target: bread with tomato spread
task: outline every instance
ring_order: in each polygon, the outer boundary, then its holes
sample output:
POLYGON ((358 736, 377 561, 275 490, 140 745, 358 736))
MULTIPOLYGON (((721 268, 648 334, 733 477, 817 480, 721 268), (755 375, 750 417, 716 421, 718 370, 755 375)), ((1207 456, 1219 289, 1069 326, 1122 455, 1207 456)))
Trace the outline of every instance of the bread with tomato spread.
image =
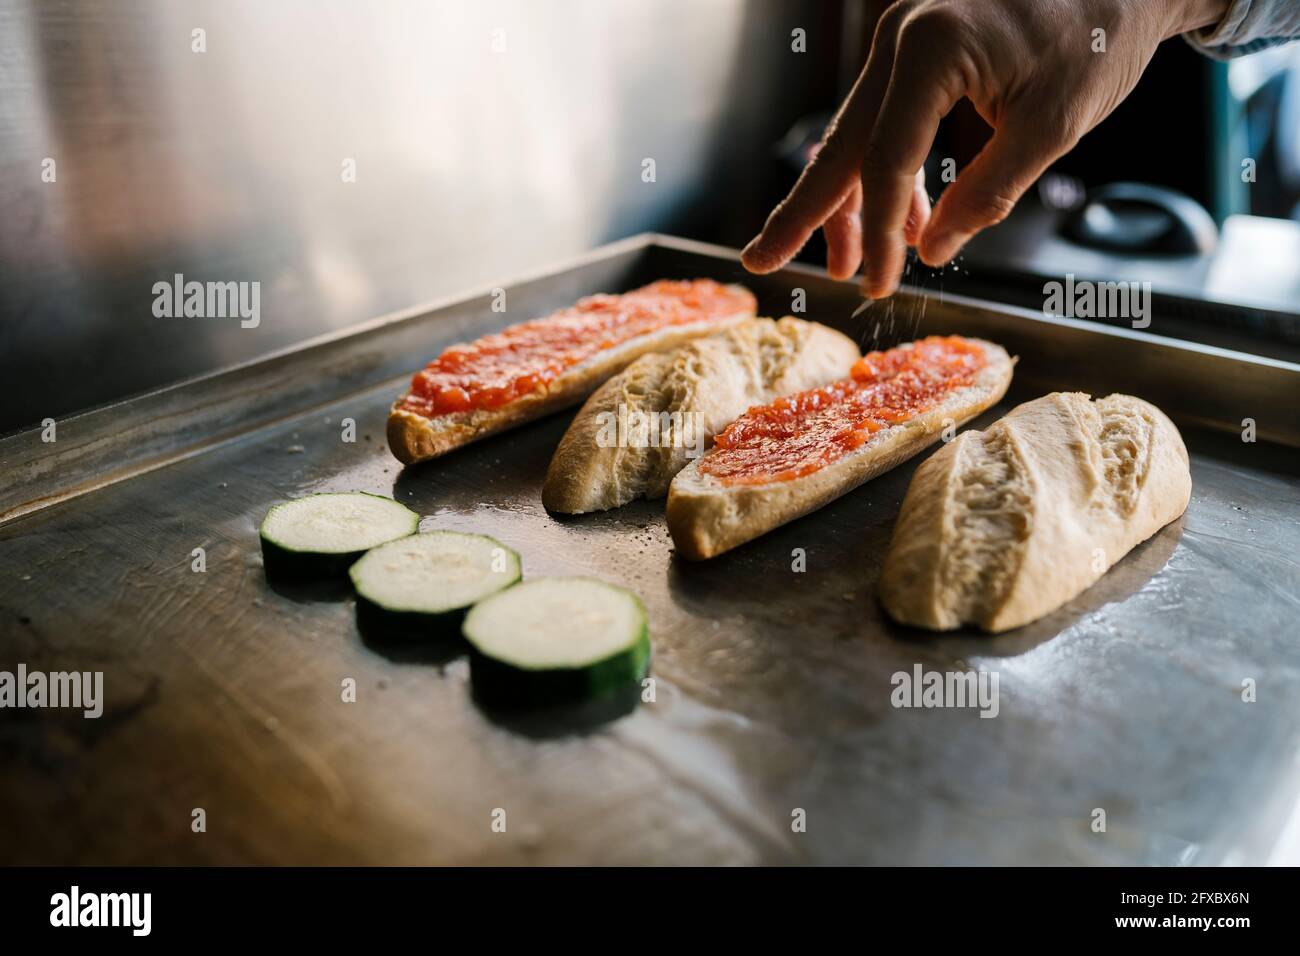
POLYGON ((713 449, 680 472, 669 486, 666 521, 678 554, 690 560, 707 560, 817 509, 906 460, 938 440, 946 428, 954 428, 984 412, 1003 397, 1011 381, 1013 361, 1002 347, 980 339, 927 339, 863 357, 851 380, 778 400, 765 408, 753 409, 722 433, 713 449), (940 356, 934 363, 917 359, 943 346, 958 351, 961 363, 940 356), (907 376, 885 377, 885 370, 911 368, 907 376), (873 410, 872 397, 879 392, 883 406, 873 410), (862 405, 843 404, 850 398, 862 405))
POLYGON ((468 344, 450 348, 413 379, 412 389, 392 406, 387 425, 387 439, 394 456, 407 465, 443 455, 453 449, 583 401, 597 386, 645 353, 668 349, 700 336, 708 335, 755 316, 756 303, 752 293, 740 286, 719 284, 710 280, 660 281, 621 296, 594 296, 544 318, 518 324, 468 344), (426 395, 416 391, 421 379, 447 356, 470 354, 484 343, 509 346, 511 338, 522 331, 531 334, 532 360, 545 355, 546 334, 551 330, 563 338, 570 357, 575 348, 586 352, 547 378, 530 371, 526 381, 522 373, 511 383, 518 392, 503 403, 473 400, 477 383, 472 362, 462 371, 444 377, 456 394, 472 396, 451 406, 439 407, 426 395), (585 341, 573 337, 586 312, 605 307, 616 309, 623 303, 647 302, 671 316, 670 322, 626 338, 618 338, 617 328, 595 330, 585 341))
POLYGON ((764 404, 781 395, 823 385, 846 374, 859 355, 857 345, 845 335, 824 325, 787 316, 781 319, 755 318, 671 350, 643 356, 599 387, 575 417, 553 457, 543 487, 543 504, 552 512, 574 514, 612 509, 642 497, 664 497, 674 476, 705 450, 712 437, 752 405, 764 404))
POLYGON ((964 433, 918 467, 906 494, 882 571, 880 591, 885 610, 898 622, 943 631, 971 624, 991 633, 1015 628, 1046 615, 1087 589, 1131 549, 1183 514, 1192 493, 1188 454, 1177 428, 1158 408, 1138 398, 1116 394, 1094 401, 1084 393, 1054 393, 1021 405, 985 430, 964 433))

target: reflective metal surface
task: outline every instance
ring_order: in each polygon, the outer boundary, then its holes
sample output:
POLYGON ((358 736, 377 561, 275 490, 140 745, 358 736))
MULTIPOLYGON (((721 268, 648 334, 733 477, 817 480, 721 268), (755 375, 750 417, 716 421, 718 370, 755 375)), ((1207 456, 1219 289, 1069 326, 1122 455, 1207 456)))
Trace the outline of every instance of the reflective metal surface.
POLYGON ((700 217, 723 218, 736 203, 754 203, 770 146, 790 122, 834 91, 837 6, 806 0, 616 0, 429 0, 276 0, 127 0, 0 0, 0 379, 6 386, 0 433, 244 360, 417 302, 469 289, 648 228, 687 228, 700 217), (260 282, 262 319, 255 329, 228 318, 157 318, 152 286, 178 273, 193 281, 260 282), (807 30, 810 55, 791 53, 790 30, 807 30), (654 182, 642 180, 646 159, 655 160, 654 182))
MULTIPOLYGON (((133 430, 154 419, 152 458, 133 460, 131 440, 86 448, 83 494, 31 457, 23 435, 0 442, 0 455, 37 483, 29 499, 73 495, 0 524, 0 667, 103 669, 107 706, 98 722, 51 710, 0 721, 0 858, 6 862, 601 863, 904 862, 1180 863, 1269 862, 1296 798, 1300 711, 1300 650, 1294 624, 1300 585, 1300 462, 1294 449, 1225 432, 1244 401, 1285 440, 1300 435, 1294 411, 1250 393, 1258 373, 1286 395, 1300 389, 1300 368, 982 305, 902 295, 893 310, 845 321, 858 302, 854 287, 797 268, 753 282, 765 312, 785 311, 797 286, 808 293, 808 313, 871 341, 934 331, 982 331, 1020 355, 1011 402, 1056 385, 1106 391, 1117 382, 1171 407, 1192 450, 1194 493, 1187 515, 1133 551, 1094 587, 1052 616, 1001 637, 923 634, 889 625, 873 596, 880 563, 913 462, 809 516, 705 565, 674 561, 659 502, 558 521, 540 507, 540 481, 569 416, 558 415, 406 471, 383 448, 383 417, 411 365, 450 340, 506 322, 477 297, 81 419, 85 440, 112 417, 133 430), (390 494, 426 515, 425 526, 493 533, 522 552, 526 575, 592 573, 637 589, 651 613, 657 697, 610 721, 505 720, 473 702, 462 647, 381 644, 358 633, 346 592, 271 590, 261 570, 255 527, 271 503, 293 495, 345 488, 390 494), (999 715, 891 707, 892 674, 982 667, 1000 674, 999 715), (307 382, 322 362, 337 375, 338 394, 307 382), (357 442, 340 441, 341 418, 356 418, 357 442), (279 393, 257 378, 270 367, 286 383, 279 393), (206 809, 207 833, 190 831, 193 808, 206 809), (356 703, 340 700, 345 678, 357 682, 356 703), (206 572, 192 570, 193 548, 206 548, 206 572), (807 571, 792 569, 793 549, 806 549, 807 571), (506 833, 491 830, 496 809, 507 812, 506 833), (1256 702, 1242 701, 1244 680, 1256 682, 1256 702), (1106 810, 1106 832, 1093 831, 1096 809, 1106 810), (250 389, 270 407, 238 398, 250 389)), ((551 276, 509 285, 520 310, 534 313, 587 292, 624 289, 659 274, 738 278, 735 256, 670 241, 626 244, 551 276)))

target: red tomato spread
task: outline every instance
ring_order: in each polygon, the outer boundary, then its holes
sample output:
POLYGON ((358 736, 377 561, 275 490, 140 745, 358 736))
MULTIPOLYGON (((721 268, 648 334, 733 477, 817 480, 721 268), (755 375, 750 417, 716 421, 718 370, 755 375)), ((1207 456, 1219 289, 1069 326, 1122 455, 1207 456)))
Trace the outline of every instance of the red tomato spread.
POLYGON ((931 336, 905 347, 866 354, 852 368, 850 377, 820 388, 783 397, 770 404, 751 408, 716 437, 715 449, 700 461, 700 470, 721 480, 725 484, 758 484, 801 477, 829 465, 871 439, 874 433, 934 408, 951 391, 970 385, 987 360, 981 347, 958 336, 943 337, 931 336))
POLYGON ((469 343, 450 347, 414 377, 410 391, 399 406, 430 418, 460 411, 499 408, 533 392, 544 391, 549 383, 571 366, 633 338, 671 326, 723 319, 741 313, 753 313, 757 303, 749 291, 707 280, 679 281, 661 280, 623 295, 593 295, 548 316, 513 325, 469 343))

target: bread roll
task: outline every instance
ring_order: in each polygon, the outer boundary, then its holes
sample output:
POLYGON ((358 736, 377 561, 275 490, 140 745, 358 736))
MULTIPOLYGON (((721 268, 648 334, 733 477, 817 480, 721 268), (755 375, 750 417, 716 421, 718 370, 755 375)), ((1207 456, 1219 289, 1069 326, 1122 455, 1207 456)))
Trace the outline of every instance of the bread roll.
MULTIPOLYGON (((405 465, 440 456, 464 445, 583 401, 600 384, 645 353, 668 349, 698 337, 708 335, 752 317, 756 308, 753 296, 740 285, 720 286, 703 279, 688 283, 666 283, 670 285, 708 285, 732 294, 738 303, 735 314, 719 315, 701 314, 700 321, 670 325, 602 349, 570 367, 545 384, 499 408, 473 409, 428 417, 403 405, 406 395, 392 406, 387 424, 387 438, 392 453, 405 465)), ((649 292, 661 282, 624 295, 631 296, 649 292)), ((563 319, 562 312, 542 320, 563 319)))
POLYGON ((1115 394, 1094 402, 1084 393, 1054 393, 1019 406, 985 431, 963 433, 918 467, 904 500, 882 572, 880 591, 885 610, 900 623, 944 631, 969 623, 992 633, 1015 628, 1051 612, 1084 591, 1135 546, 1184 513, 1192 491, 1188 456, 1178 430, 1158 408, 1135 397, 1115 394))
POLYGON ((551 462, 543 488, 543 504, 552 512, 575 514, 616 508, 640 497, 664 497, 674 476, 705 448, 715 435, 752 405, 766 403, 781 395, 815 387, 844 376, 860 354, 854 342, 842 333, 816 323, 786 317, 776 321, 766 318, 750 319, 714 336, 694 340, 672 351, 645 355, 600 387, 587 401, 565 434, 551 462), (638 422, 646 423, 638 440, 620 443, 609 441, 610 423, 638 422))
POLYGON ((873 434, 868 441, 826 466, 805 475, 757 484, 729 484, 700 469, 707 457, 698 459, 678 474, 671 484, 666 509, 667 524, 678 553, 691 561, 711 558, 821 507, 906 460, 939 439, 946 424, 962 424, 994 405, 1005 393, 1012 376, 1013 361, 999 345, 976 339, 965 340, 983 349, 985 362, 971 384, 951 392, 932 408, 873 434))

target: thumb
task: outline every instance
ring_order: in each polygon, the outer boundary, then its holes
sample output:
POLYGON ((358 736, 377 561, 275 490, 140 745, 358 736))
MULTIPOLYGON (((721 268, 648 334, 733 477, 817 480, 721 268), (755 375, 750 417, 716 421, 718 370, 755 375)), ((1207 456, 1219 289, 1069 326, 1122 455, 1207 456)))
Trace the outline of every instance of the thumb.
POLYGON ((919 257, 928 265, 938 266, 950 261, 977 232, 1006 218, 1022 195, 1054 161, 1071 149, 1077 140, 1074 136, 1045 134, 1040 123, 1029 124, 1010 118, 998 127, 992 138, 940 198, 918 244, 919 257))

